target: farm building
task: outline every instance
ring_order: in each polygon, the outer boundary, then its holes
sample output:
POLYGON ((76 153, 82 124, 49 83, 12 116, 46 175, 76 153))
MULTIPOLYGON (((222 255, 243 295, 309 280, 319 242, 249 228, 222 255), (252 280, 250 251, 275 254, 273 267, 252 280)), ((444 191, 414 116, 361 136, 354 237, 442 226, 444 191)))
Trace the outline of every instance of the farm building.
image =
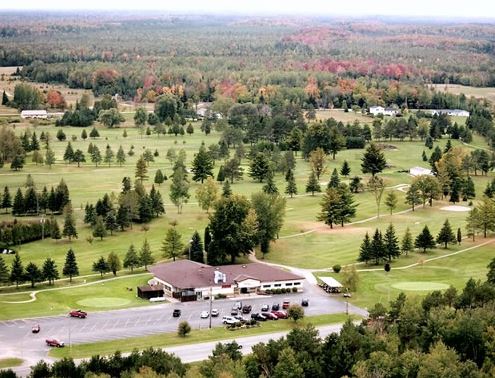
POLYGON ((421 167, 412 167, 411 169, 410 167, 409 174, 412 176, 431 175, 432 175, 432 171, 429 169, 428 169, 421 167))
POLYGON ((441 109, 437 110, 430 110, 431 115, 437 115, 444 114, 449 116, 468 117, 471 115, 468 111, 459 109, 441 109))
POLYGON ((379 115, 391 116, 395 116, 399 114, 399 110, 392 108, 386 108, 379 106, 372 106, 368 112, 374 116, 379 115))
POLYGON ((240 294, 257 293, 269 290, 286 289, 302 291, 304 278, 287 271, 260 263, 252 263, 241 265, 225 265, 216 267, 187 260, 179 260, 175 262, 156 264, 147 269, 154 275, 154 283, 163 287, 164 296, 172 297, 184 302, 197 300, 214 295, 236 296, 240 294))
POLYGON ((46 110, 23 110, 21 113, 21 118, 26 119, 33 118, 44 119, 48 118, 48 114, 46 110))

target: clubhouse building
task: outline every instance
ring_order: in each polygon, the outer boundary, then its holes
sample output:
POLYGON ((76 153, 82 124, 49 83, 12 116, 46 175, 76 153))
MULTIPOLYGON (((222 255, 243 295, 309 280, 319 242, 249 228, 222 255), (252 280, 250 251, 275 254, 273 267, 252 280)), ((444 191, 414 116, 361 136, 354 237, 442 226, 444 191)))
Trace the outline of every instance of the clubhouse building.
POLYGON ((148 298, 161 296, 166 297, 171 297, 183 302, 200 300, 211 296, 222 295, 230 297, 244 294, 265 292, 280 289, 286 291, 302 291, 304 278, 279 268, 259 263, 250 263, 242 265, 234 265, 212 266, 187 260, 179 260, 174 262, 157 264, 147 268, 155 277, 149 282, 150 286, 138 287, 138 295, 143 298, 148 298))

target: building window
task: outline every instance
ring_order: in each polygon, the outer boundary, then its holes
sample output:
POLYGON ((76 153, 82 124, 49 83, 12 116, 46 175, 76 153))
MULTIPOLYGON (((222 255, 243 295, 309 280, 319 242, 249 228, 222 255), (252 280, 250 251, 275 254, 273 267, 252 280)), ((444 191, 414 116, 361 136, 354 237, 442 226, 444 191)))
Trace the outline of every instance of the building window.
POLYGON ((287 283, 284 285, 288 286, 292 286, 294 284, 292 283, 287 283))
POLYGON ((269 288, 272 286, 270 285, 263 285, 263 288, 269 288))
POLYGON ((295 281, 294 286, 302 284, 300 282, 296 282, 295 281))
POLYGON ((281 287, 281 284, 274 284, 274 287, 281 287))

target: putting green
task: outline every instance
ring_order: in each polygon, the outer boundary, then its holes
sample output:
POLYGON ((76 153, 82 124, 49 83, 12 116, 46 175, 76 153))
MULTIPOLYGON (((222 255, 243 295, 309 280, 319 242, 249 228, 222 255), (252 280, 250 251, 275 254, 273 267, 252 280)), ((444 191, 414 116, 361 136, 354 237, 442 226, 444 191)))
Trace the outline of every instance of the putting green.
POLYGON ((401 282, 398 282, 391 285, 392 287, 400 290, 413 291, 422 291, 443 290, 448 289, 449 285, 443 283, 437 282, 433 282, 411 281, 405 281, 401 282))
POLYGON ((88 298, 81 300, 77 301, 77 304, 87 307, 115 307, 128 305, 131 301, 129 299, 114 297, 94 297, 92 298, 88 298))

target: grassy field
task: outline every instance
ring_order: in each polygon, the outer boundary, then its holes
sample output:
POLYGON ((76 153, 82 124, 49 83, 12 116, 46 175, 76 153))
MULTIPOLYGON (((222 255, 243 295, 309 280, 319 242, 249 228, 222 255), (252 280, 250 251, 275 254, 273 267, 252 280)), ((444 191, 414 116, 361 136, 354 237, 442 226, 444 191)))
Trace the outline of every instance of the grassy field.
MULTIPOLYGON (((426 254, 414 253, 406 258, 400 257, 401 264, 393 264, 390 272, 386 273, 381 266, 368 266, 360 265, 357 269, 370 269, 370 271, 359 271, 359 284, 357 292, 353 294, 350 302, 356 305, 369 308, 378 302, 386 305, 402 291, 409 296, 423 297, 428 291, 445 289, 452 285, 460 291, 469 278, 486 279, 487 267, 488 263, 493 259, 494 243, 472 249, 468 251, 425 263, 427 259, 470 247, 487 241, 479 237, 476 243, 464 242, 462 246, 445 250, 435 250, 426 254), (418 263, 418 265, 407 269, 396 269, 396 267, 418 263)), ((331 276, 339 280, 339 274, 320 272, 316 272, 315 276, 331 276)))
POLYGON ((135 349, 141 350, 151 347, 169 347, 173 346, 206 342, 217 341, 234 338, 251 336, 282 331, 286 331, 309 324, 317 326, 344 322, 348 319, 348 315, 342 314, 331 314, 306 317, 302 320, 295 323, 291 320, 283 320, 264 322, 259 327, 240 330, 229 330, 223 327, 215 327, 211 329, 193 330, 186 338, 178 336, 176 332, 155 335, 130 338, 101 342, 73 345, 69 347, 58 349, 52 349, 49 354, 53 357, 61 358, 64 357, 83 358, 98 354, 101 355, 107 355, 113 353, 118 350, 122 352, 129 352, 135 349))
POLYGON ((9 368, 10 368, 22 365, 23 361, 22 359, 18 358, 3 358, 1 359, 0 360, 0 369, 9 368))
POLYGON ((495 88, 491 87, 476 87, 466 86, 455 84, 432 84, 431 86, 438 91, 442 91, 450 93, 457 95, 464 94, 468 97, 485 98, 491 101, 495 101, 495 88))
POLYGON ((341 109, 323 109, 316 111, 316 116, 318 120, 325 120, 329 118, 333 118, 338 121, 345 123, 352 123, 356 120, 362 123, 367 123, 371 124, 373 120, 371 117, 364 116, 363 114, 349 110, 349 112, 345 112, 341 109))

